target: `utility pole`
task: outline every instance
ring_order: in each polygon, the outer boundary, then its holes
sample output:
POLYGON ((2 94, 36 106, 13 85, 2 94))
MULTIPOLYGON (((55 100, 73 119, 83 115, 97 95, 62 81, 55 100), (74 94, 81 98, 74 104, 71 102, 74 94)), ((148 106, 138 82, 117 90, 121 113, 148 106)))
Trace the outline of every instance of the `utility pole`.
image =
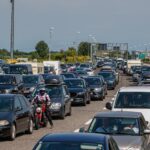
POLYGON ((15 0, 10 0, 11 6, 11 27, 10 40, 10 47, 11 59, 13 59, 14 55, 13 57, 14 45, 14 16, 15 4, 15 0))
POLYGON ((50 41, 49 54, 49 62, 51 60, 51 56, 52 46, 52 35, 53 31, 55 28, 54 27, 50 27, 50 41))

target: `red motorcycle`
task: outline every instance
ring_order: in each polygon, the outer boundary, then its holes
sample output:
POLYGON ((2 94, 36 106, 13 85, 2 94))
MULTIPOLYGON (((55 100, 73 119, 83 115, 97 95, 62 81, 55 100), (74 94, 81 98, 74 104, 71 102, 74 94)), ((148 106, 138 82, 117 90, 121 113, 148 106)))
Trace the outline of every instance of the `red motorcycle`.
POLYGON ((47 121, 48 123, 46 116, 45 117, 46 108, 46 104, 42 103, 43 104, 38 104, 35 109, 35 116, 34 114, 35 118, 35 129, 37 129, 37 130, 41 127, 46 127, 47 125, 47 121))

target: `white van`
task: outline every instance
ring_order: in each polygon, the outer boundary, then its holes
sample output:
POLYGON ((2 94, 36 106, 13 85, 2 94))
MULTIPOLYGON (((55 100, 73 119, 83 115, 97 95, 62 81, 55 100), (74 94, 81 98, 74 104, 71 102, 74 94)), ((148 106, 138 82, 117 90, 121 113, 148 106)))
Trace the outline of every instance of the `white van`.
POLYGON ((49 67, 54 67, 54 69, 56 73, 56 75, 58 75, 62 73, 60 65, 61 64, 60 61, 43 61, 44 66, 49 67))

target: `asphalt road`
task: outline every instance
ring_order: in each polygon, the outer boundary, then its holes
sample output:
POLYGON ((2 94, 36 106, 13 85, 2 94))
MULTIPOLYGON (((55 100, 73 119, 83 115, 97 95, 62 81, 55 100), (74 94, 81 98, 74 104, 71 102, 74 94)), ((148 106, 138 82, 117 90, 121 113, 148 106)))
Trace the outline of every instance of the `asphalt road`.
POLYGON ((85 107, 83 106, 76 106, 72 107, 72 116, 69 116, 64 119, 66 120, 55 119, 53 120, 54 124, 54 128, 52 129, 51 130, 49 124, 47 128, 43 128, 38 130, 39 131, 35 130, 34 131, 32 135, 25 134, 21 134, 16 137, 15 141, 1 140, 0 141, 0 150, 31 150, 35 144, 40 138, 46 134, 50 133, 67 132, 77 132, 79 128, 89 124, 93 116, 98 112, 103 111, 107 111, 105 108, 105 103, 111 100, 114 94, 117 92, 118 88, 122 87, 123 86, 127 86, 132 85, 128 77, 125 76, 120 73, 120 81, 115 90, 110 90, 109 89, 108 94, 106 97, 103 101, 93 101, 85 107))

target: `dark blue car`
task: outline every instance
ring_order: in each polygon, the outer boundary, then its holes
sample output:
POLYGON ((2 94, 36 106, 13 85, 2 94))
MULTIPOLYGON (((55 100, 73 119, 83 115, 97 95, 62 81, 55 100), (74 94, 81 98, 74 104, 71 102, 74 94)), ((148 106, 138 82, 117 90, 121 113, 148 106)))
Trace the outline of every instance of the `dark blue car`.
POLYGON ((38 142, 33 149, 34 150, 119 150, 119 149, 115 141, 111 136, 98 134, 80 133, 59 133, 57 134, 49 134, 45 136, 41 139, 38 142))

